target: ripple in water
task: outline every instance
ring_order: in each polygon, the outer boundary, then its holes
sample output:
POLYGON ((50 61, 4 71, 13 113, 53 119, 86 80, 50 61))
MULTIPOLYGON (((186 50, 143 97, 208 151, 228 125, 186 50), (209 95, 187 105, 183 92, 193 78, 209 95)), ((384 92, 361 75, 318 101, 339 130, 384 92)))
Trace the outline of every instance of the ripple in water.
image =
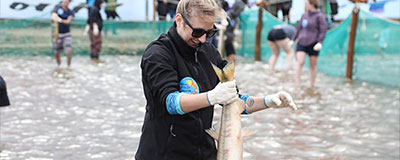
MULTIPOLYGON (((0 159, 5 160, 44 159, 105 159, 132 159, 138 146, 145 110, 145 100, 142 89, 140 69, 140 57, 130 56, 103 56, 104 63, 92 63, 88 57, 77 56, 73 58, 71 69, 57 68, 53 57, 23 57, 1 56, 0 73, 7 82, 8 92, 12 106, 0 108, 0 159)), ((260 63, 243 63, 240 59, 236 69, 236 79, 240 92, 257 96, 274 93, 285 89, 295 97, 299 110, 294 112, 288 109, 276 109, 263 111, 249 115, 242 116, 242 126, 257 132, 252 136, 244 139, 244 160, 285 159, 400 159, 400 142, 399 106, 400 90, 356 81, 351 84, 345 83, 342 77, 329 77, 319 73, 316 83, 317 87, 313 89, 306 88, 296 89, 293 80, 293 71, 281 71, 270 73, 266 64, 260 63)), ((301 78, 304 84, 308 84, 309 71, 305 70, 301 78)), ((214 120, 219 120, 220 109, 216 108, 214 120)))

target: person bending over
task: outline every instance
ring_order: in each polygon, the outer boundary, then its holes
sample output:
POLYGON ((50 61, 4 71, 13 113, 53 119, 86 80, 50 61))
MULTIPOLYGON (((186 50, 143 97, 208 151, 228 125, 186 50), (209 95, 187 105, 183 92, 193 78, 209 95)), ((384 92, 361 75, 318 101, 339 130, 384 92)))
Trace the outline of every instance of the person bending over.
POLYGON ((292 47, 294 35, 295 35, 296 31, 295 27, 285 24, 281 24, 283 25, 278 25, 269 31, 268 36, 268 44, 270 47, 273 53, 269 60, 269 66, 271 71, 274 71, 276 62, 278 58, 280 53, 280 49, 282 49, 286 52, 287 56, 286 60, 286 64, 289 70, 292 66, 293 56, 293 51, 292 47))

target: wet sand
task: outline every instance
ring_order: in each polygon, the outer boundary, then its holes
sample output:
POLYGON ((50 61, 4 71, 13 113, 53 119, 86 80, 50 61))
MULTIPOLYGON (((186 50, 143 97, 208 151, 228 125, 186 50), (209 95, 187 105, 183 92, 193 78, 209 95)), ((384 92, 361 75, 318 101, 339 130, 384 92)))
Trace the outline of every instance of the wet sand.
MULTIPOLYGON (((145 111, 145 100, 142 89, 139 56, 103 56, 104 63, 94 63, 84 56, 74 56, 71 69, 65 69, 65 57, 62 58, 63 63, 61 68, 57 68, 52 57, 44 56, 24 57, 0 56, 0 73, 7 82, 8 93, 12 106, 0 108, 0 160, 51 159, 61 160, 90 159, 133 159, 138 144, 145 111)), ((343 77, 331 77, 318 73, 315 89, 307 88, 309 73, 306 68, 301 78, 304 87, 297 89, 293 86, 293 71, 281 71, 270 73, 266 64, 260 63, 246 63, 240 59, 236 68, 236 80, 241 93, 259 96, 285 90, 293 94, 300 110, 294 112, 288 109, 271 109, 248 115, 242 116, 242 126, 257 132, 255 135, 244 139, 244 160, 292 159, 400 159, 400 89, 357 81, 346 83, 343 77)), ((219 119, 220 109, 216 108, 215 120, 219 119)))

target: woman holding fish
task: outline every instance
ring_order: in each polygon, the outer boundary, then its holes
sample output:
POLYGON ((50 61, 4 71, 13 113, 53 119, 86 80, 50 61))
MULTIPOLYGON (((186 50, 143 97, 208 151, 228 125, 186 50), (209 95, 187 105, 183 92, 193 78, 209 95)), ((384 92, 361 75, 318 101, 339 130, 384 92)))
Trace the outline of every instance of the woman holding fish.
POLYGON ((148 45, 142 58, 141 64, 142 72, 142 82, 147 103, 145 116, 139 146, 135 158, 139 160, 171 159, 175 160, 186 159, 217 159, 217 150, 214 140, 205 130, 211 128, 213 116, 214 105, 219 104, 226 105, 236 101, 240 98, 248 104, 243 112, 250 113, 268 108, 282 108, 287 107, 296 108, 291 96, 284 91, 263 97, 252 97, 248 95, 238 95, 235 80, 220 80, 213 68, 213 63, 218 68, 224 68, 229 63, 222 59, 217 49, 209 43, 205 43, 206 39, 214 36, 217 31, 213 21, 217 15, 218 6, 214 0, 181 0, 178 5, 174 24, 166 34, 162 34, 159 38, 148 45))

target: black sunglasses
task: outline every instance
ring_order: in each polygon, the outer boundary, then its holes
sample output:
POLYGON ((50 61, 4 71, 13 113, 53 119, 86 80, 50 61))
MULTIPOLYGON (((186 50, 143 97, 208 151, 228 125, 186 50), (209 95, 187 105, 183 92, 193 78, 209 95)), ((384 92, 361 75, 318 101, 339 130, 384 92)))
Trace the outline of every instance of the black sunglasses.
POLYGON ((199 28, 193 28, 191 24, 189 22, 183 15, 184 14, 181 14, 184 21, 192 30, 192 36, 196 38, 198 38, 204 35, 205 33, 206 35, 206 37, 209 38, 214 36, 218 30, 215 26, 214 24, 213 29, 207 30, 207 31, 203 29, 199 28))

